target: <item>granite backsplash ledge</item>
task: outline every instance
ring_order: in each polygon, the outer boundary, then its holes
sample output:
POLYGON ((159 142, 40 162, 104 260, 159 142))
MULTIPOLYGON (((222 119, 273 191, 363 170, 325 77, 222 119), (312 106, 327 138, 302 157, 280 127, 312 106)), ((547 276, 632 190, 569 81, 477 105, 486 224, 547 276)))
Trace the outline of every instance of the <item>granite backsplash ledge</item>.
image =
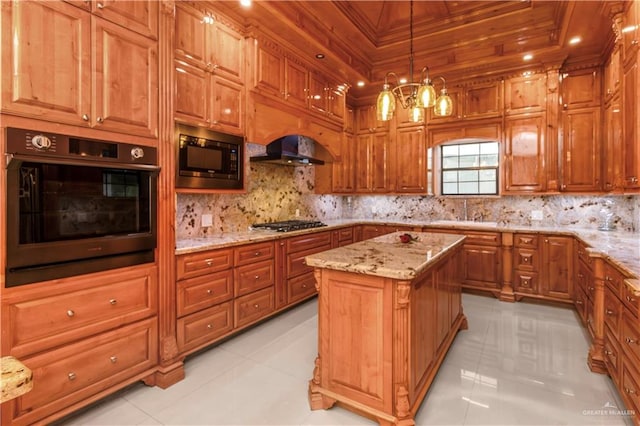
MULTIPOLYGON (((297 209, 301 218, 325 220, 348 218, 384 220, 399 222, 410 220, 429 222, 437 220, 456 220, 464 217, 464 199, 455 197, 368 195, 343 196, 314 194, 315 167, 288 167, 263 163, 250 163, 248 189, 246 194, 177 194, 176 239, 200 238, 223 233, 245 231, 253 223, 285 220, 294 218, 297 209), (202 214, 210 214, 213 218, 213 226, 202 226, 202 214)), ((547 195, 535 196, 471 197, 467 199, 467 219, 480 219, 514 225, 568 226, 578 228, 595 229, 600 225, 603 208, 608 210, 617 229, 625 231, 640 231, 640 196, 603 196, 547 195), (531 221, 531 210, 542 211, 543 221, 531 221)))

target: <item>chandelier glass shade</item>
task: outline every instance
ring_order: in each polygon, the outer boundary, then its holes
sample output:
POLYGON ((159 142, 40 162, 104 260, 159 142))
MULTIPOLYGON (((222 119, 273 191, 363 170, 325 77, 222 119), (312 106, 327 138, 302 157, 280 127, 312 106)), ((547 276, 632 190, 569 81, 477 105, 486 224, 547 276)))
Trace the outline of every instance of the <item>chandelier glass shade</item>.
POLYGON ((410 122, 423 122, 425 109, 433 107, 433 115, 441 117, 450 116, 453 111, 453 102, 446 89, 446 80, 442 77, 437 77, 443 81, 443 86, 440 92, 440 96, 436 96, 436 91, 429 76, 429 67, 422 68, 419 82, 413 82, 413 0, 410 4, 410 56, 409 60, 410 82, 402 83, 395 72, 388 72, 385 76, 383 87, 377 98, 376 105, 377 121, 390 121, 395 113, 397 102, 408 111, 408 117, 410 122), (389 82, 389 76, 395 77, 397 83, 393 87, 389 82))

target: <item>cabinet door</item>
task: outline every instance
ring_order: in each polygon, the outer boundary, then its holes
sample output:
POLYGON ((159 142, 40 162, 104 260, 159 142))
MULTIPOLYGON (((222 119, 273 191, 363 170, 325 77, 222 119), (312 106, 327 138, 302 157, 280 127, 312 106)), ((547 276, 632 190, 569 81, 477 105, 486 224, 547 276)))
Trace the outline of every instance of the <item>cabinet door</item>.
POLYGON ((622 156, 623 151, 622 122, 622 108, 619 95, 616 95, 610 102, 605 109, 604 129, 605 135, 605 147, 603 155, 605 163, 603 181, 605 191, 611 191, 617 189, 622 188, 623 184, 622 173, 622 164, 624 160, 622 156))
POLYGON ((600 122, 600 107, 575 110, 566 110, 563 114, 562 166, 561 171, 562 191, 601 191, 601 159, 600 122))
POLYGON ((2 112, 11 113, 58 122, 86 126, 91 114, 91 89, 90 14, 69 4, 58 2, 3 2, 1 3, 2 13, 2 112), (47 22, 47 25, 35 24, 47 22))
POLYGON ((604 93, 603 93, 605 101, 607 101, 614 97, 618 92, 620 88, 621 78, 621 50, 618 44, 616 45, 605 65, 604 72, 604 93))
POLYGON ((324 79, 319 75, 314 72, 309 72, 309 89, 308 93, 309 103, 309 108, 314 111, 323 114, 327 114, 328 110, 327 93, 328 95, 328 87, 324 79))
POLYGON ((219 22, 216 22, 211 39, 211 51, 207 53, 211 56, 212 69, 214 73, 227 79, 239 83, 244 84, 244 67, 245 63, 244 58, 244 39, 241 34, 219 22))
MULTIPOLYGON (((339 86, 341 85, 329 85, 329 90, 327 94, 328 110, 330 116, 335 119, 342 121, 346 119, 347 112, 346 107, 346 100, 345 91, 339 86)), ((351 132, 352 130, 352 122, 351 124, 351 132)))
POLYGON ((175 114, 176 119, 185 121, 194 125, 204 126, 208 126, 207 120, 209 120, 208 102, 209 94, 210 74, 203 70, 180 60, 175 60, 175 82, 176 88, 174 100, 175 114))
POLYGON ((102 129, 144 136, 157 137, 158 115, 158 65, 157 42, 104 20, 95 17, 94 25, 95 61, 94 65, 95 87, 95 95, 92 120, 102 129))
POLYGON ((128 1, 116 0, 100 0, 92 2, 94 15, 96 15, 129 29, 137 32, 145 36, 157 39, 158 33, 158 8, 159 2, 156 0, 132 0, 128 1))
POLYGON ((285 62, 284 55, 275 49, 270 47, 266 42, 259 41, 257 47, 255 65, 256 63, 255 78, 255 83, 256 88, 281 98, 285 95, 284 89, 285 75, 285 62))
POLYGON ((622 42, 624 59, 624 63, 626 64, 630 61, 634 61, 638 51, 638 42, 640 38, 640 2, 636 1, 630 1, 626 3, 626 9, 623 18, 622 28, 625 28, 625 32, 622 33, 622 42))
POLYGON ((356 112, 357 133, 372 133, 378 131, 388 131, 389 127, 390 121, 378 121, 376 115, 376 109, 375 105, 359 106, 356 112))
POLYGON ((527 77, 518 77, 507 80, 505 86, 505 110, 507 114, 514 114, 546 110, 546 75, 540 74, 527 77))
POLYGON ((624 160, 623 167, 624 188, 629 189, 635 189, 640 188, 640 144, 638 140, 640 125, 640 115, 638 111, 638 61, 632 63, 630 67, 625 67, 623 79, 623 156, 624 160))
POLYGON ((370 134, 362 134, 355 137, 355 188, 356 192, 361 192, 365 193, 371 191, 371 179, 372 175, 371 168, 372 157, 370 140, 374 137, 370 134))
POLYGON ((286 58, 285 61, 285 99, 293 104, 306 108, 308 104, 307 94, 308 96, 308 71, 302 66, 286 58))
POLYGON ((380 193, 389 191, 390 184, 389 155, 390 157, 389 146, 389 138, 388 133, 374 133, 369 140, 371 147, 371 188, 372 192, 378 192, 380 193))
POLYGON ((493 83, 469 87, 465 89, 464 106, 464 118, 478 118, 485 117, 500 116, 502 109, 502 82, 495 82, 493 83))
POLYGON ((562 96, 563 108, 567 109, 590 107, 596 107, 600 105, 601 95, 601 88, 600 73, 595 70, 582 70, 565 74, 562 80, 562 96))
POLYGON ((545 153, 544 138, 545 121, 544 114, 524 117, 508 117, 506 121, 506 138, 504 146, 505 156, 504 167, 504 192, 537 192, 545 190, 544 167, 544 157, 545 153))
POLYGON ((195 64, 202 68, 206 68, 205 62, 207 58, 207 43, 208 27, 214 24, 208 24, 203 21, 203 13, 191 7, 185 5, 178 2, 175 8, 175 52, 177 57, 195 64))
POLYGON ((395 192, 406 192, 425 193, 427 188, 427 172, 425 134, 423 127, 415 127, 411 128, 398 128, 396 132, 395 192))
POLYGON ((573 237, 551 236, 545 236, 542 243, 542 268, 545 279, 541 282, 543 294, 551 297, 569 300, 573 299, 573 237))
MULTIPOLYGON (((462 88, 447 88, 448 94, 452 100, 452 115, 444 117, 434 115, 433 108, 428 108, 426 112, 427 120, 427 124, 435 124, 456 121, 462 119, 463 110, 464 94, 462 88)), ((407 111, 398 106, 395 114, 406 114, 407 111)), ((436 87, 436 91, 439 97, 440 91, 440 87, 436 87)))
POLYGON ((211 107, 211 126, 225 132, 239 134, 243 134, 244 125, 243 114, 244 108, 243 103, 245 98, 244 93, 244 86, 220 77, 214 76, 212 79, 212 92, 210 97, 211 107))
POLYGON ((492 289, 499 289, 501 285, 500 248, 487 246, 465 245, 463 249, 463 262, 464 266, 463 285, 492 289))
POLYGON ((355 136, 348 134, 343 134, 341 142, 341 148, 339 160, 334 162, 332 165, 332 189, 334 192, 349 193, 353 192, 355 188, 354 159, 355 157, 355 136))

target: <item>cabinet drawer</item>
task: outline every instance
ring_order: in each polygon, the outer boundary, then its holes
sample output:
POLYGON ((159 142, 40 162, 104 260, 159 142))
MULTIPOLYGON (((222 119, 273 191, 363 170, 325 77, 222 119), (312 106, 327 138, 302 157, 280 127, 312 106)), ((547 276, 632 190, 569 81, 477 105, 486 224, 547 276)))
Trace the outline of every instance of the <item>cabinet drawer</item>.
POLYGON ((514 252, 514 267, 519 270, 528 271, 538 271, 538 252, 535 250, 524 248, 516 248, 514 252))
POLYGON ((604 345, 604 360, 609 374, 616 385, 621 382, 619 377, 621 360, 620 356, 621 356, 619 348, 615 338, 605 328, 604 345))
POLYGON ((626 310, 622 315, 621 334, 620 342, 624 352, 628 354, 631 359, 635 358, 634 362, 637 362, 640 366, 640 326, 637 319, 629 314, 626 310))
POLYGON ((190 254, 177 257, 177 280, 198 276, 231 268, 233 265, 233 254, 231 249, 226 249, 190 254))
POLYGON ((635 411, 636 415, 640 412, 640 375, 630 360, 626 358, 623 358, 621 376, 621 394, 629 410, 635 411))
POLYGON ((235 266, 238 266, 250 264, 260 261, 271 259, 274 257, 275 248, 274 241, 269 242, 253 244, 236 248, 234 252, 234 256, 235 266))
POLYGON ((306 265, 305 258, 306 256, 317 253, 322 251, 331 249, 331 245, 327 245, 317 248, 319 247, 314 248, 304 251, 294 253, 286 255, 286 266, 285 264, 286 272, 286 277, 289 278, 305 273, 312 272, 313 268, 306 265))
POLYGON ((533 273, 529 273, 518 271, 516 273, 514 284, 514 291, 521 293, 534 294, 538 294, 538 279, 537 274, 533 273))
POLYGON ((588 300, 583 290, 579 286, 575 291, 575 307, 583 325, 586 325, 586 311, 588 300))
POLYGON ((286 251, 288 254, 296 252, 304 251, 319 247, 328 246, 330 249, 331 241, 331 232, 320 232, 322 233, 317 233, 290 238, 286 240, 286 251))
POLYGON ((501 243, 501 237, 500 233, 488 232, 481 232, 465 231, 466 238, 464 242, 465 244, 480 245, 499 246, 501 243))
POLYGON ((622 289, 622 301, 626 309, 637 318, 640 311, 640 296, 638 296, 625 284, 622 289))
POLYGON ((287 280, 287 298, 289 304, 305 298, 316 293, 314 273, 307 273, 291 279, 287 280))
POLYGON ((615 337, 616 340, 619 340, 620 321, 622 312, 622 304, 616 295, 611 290, 608 286, 605 286, 604 297, 604 323, 608 326, 615 337))
POLYGON ((58 410, 62 407, 70 405, 130 378, 151 368, 157 364, 158 340, 157 322, 155 317, 72 344, 29 358, 23 359, 24 364, 32 370, 34 379, 37 383, 32 390, 16 400, 16 422, 28 424, 58 410))
POLYGON ((211 342, 233 330, 233 303, 229 301, 195 313, 177 320, 177 342, 179 351, 183 352, 211 342))
MULTIPOLYGON (((71 287, 77 290, 46 297, 16 301, 6 307, 10 316, 12 356, 20 357, 104 331, 151 316, 156 314, 158 302, 156 268, 124 273, 117 273, 107 278, 112 281, 99 285, 81 279, 71 287)), ((56 287, 51 287, 53 293, 56 287)), ((94 278, 98 282, 103 280, 94 278)))
POLYGON ((239 296, 247 294, 259 289, 271 286, 275 283, 275 269, 273 260, 266 260, 264 261, 239 267, 235 269, 235 295, 239 296))
POLYGON ((347 245, 353 243, 353 227, 344 228, 333 231, 334 243, 338 246, 342 246, 347 245))
POLYGON ((230 300, 233 296, 233 274, 231 270, 220 271, 202 276, 189 279, 178 282, 177 295, 177 315, 180 317, 215 305, 230 300))
POLYGON ((274 311, 274 289, 271 287, 234 299, 234 321, 236 327, 241 327, 258 320, 274 311))
POLYGON ((538 248, 538 234, 516 234, 514 237, 514 247, 522 247, 536 249, 538 248))
POLYGON ((612 291, 614 295, 621 299, 623 298, 622 294, 624 277, 619 271, 607 263, 605 263, 605 283, 608 288, 612 291))

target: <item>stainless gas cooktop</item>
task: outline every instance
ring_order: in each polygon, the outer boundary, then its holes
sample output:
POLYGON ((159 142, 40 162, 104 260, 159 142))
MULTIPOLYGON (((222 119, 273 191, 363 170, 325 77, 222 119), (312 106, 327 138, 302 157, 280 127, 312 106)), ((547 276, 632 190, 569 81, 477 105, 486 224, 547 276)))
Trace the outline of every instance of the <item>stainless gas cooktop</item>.
POLYGON ((314 228, 326 226, 327 225, 319 221, 309 220, 287 220, 287 221, 264 223, 253 224, 251 228, 257 229, 261 229, 274 230, 280 232, 286 232, 304 229, 314 228))

